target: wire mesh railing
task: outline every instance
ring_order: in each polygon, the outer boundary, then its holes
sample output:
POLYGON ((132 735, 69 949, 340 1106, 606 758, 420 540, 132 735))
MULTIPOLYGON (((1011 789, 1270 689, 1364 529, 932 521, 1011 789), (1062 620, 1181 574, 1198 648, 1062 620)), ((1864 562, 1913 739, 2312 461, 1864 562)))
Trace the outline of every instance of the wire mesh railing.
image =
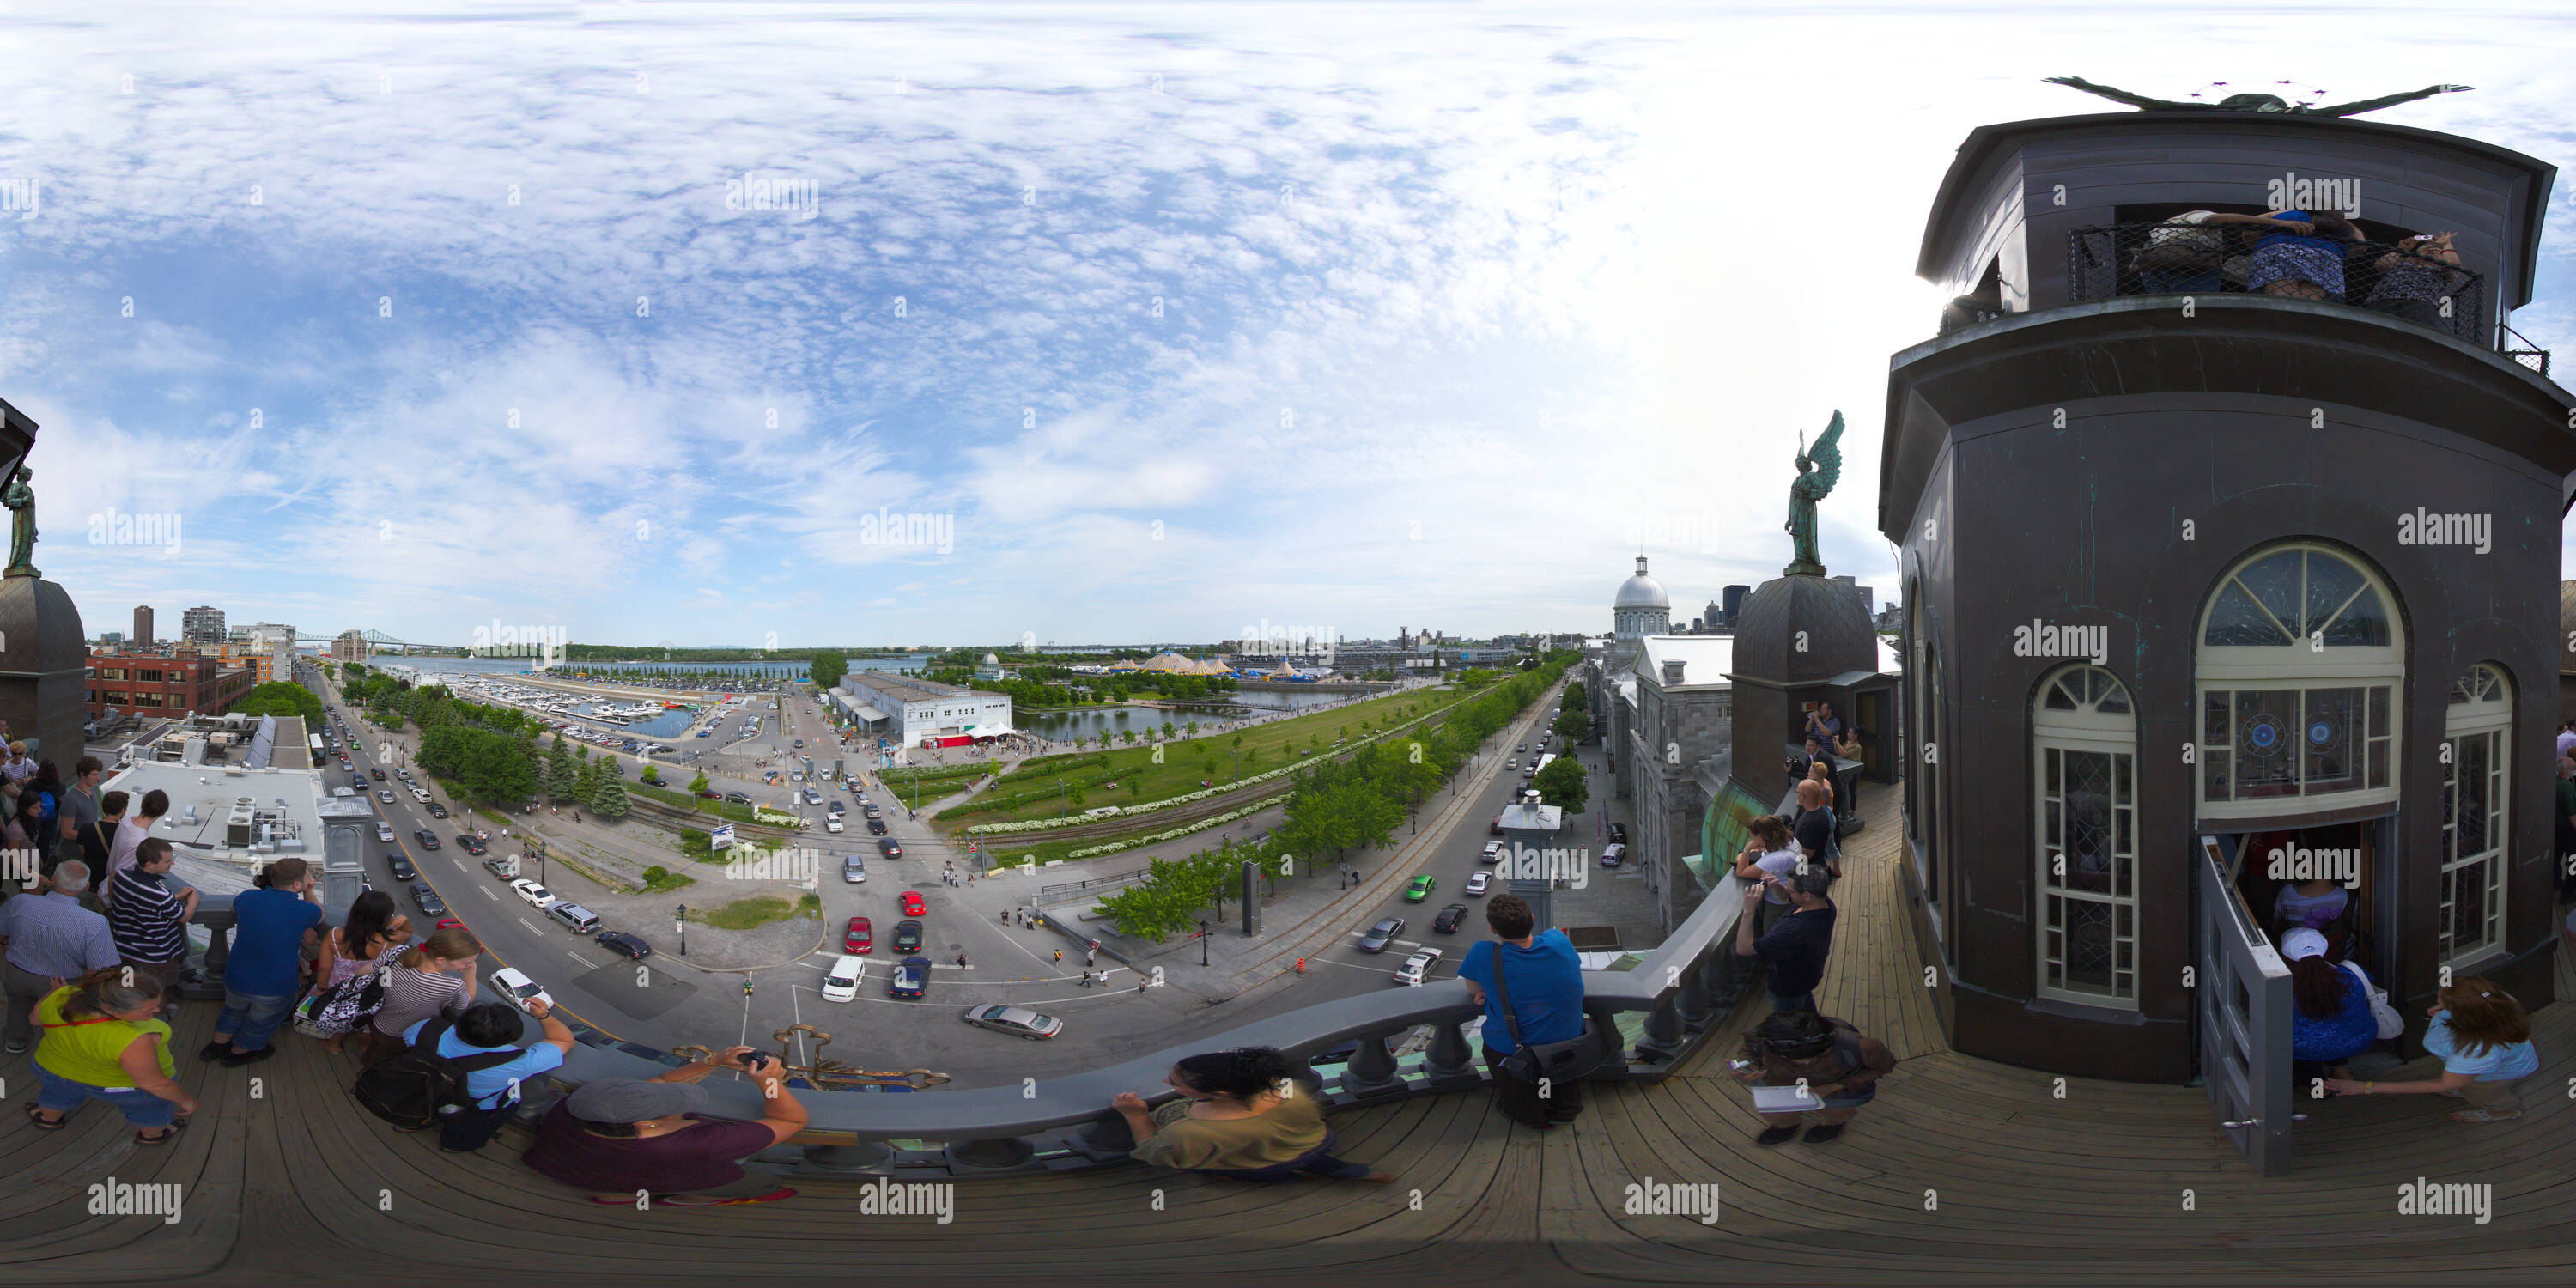
POLYGON ((2243 293, 2347 305, 2398 318, 2470 343, 2506 350, 2488 330, 2485 278, 2451 260, 2443 242, 2412 239, 2401 245, 2283 233, 2257 224, 2155 222, 2090 226, 2070 230, 2068 253, 2069 303, 2085 303, 2126 296, 2243 293))

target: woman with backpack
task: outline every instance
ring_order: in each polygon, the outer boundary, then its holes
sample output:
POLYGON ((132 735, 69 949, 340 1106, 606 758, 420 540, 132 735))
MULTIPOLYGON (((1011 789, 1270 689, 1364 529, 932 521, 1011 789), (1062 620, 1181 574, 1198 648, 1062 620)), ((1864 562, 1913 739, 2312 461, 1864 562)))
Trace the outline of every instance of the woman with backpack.
MULTIPOLYGON (((323 935, 319 945, 314 993, 318 997, 341 984, 378 968, 386 954, 404 949, 413 934, 407 918, 398 912, 390 894, 372 889, 362 892, 352 903, 346 922, 323 935)), ((324 1039, 325 1048, 338 1055, 348 1034, 342 1031, 324 1039)))
POLYGON ((474 1001, 479 987, 476 973, 481 947, 479 940, 463 927, 440 928, 402 952, 387 970, 384 1002, 364 1032, 365 1042, 360 1055, 362 1067, 375 1064, 407 1048, 402 1034, 417 1022, 437 1016, 461 1014, 474 1001))
POLYGON ((1807 1143, 1824 1143, 1838 1138, 1846 1122, 1875 1097, 1877 1080, 1895 1068, 1895 1057, 1881 1042, 1861 1034, 1849 1021, 1822 1016, 1810 1009, 1774 1013, 1744 1035, 1743 1057, 1729 1064, 1739 1080, 1773 1089, 1805 1088, 1811 1102, 1807 1106, 1756 1110, 1773 1123, 1756 1137, 1758 1145, 1780 1145, 1799 1135, 1800 1125, 1811 1111, 1816 1115, 1803 1140, 1807 1143))

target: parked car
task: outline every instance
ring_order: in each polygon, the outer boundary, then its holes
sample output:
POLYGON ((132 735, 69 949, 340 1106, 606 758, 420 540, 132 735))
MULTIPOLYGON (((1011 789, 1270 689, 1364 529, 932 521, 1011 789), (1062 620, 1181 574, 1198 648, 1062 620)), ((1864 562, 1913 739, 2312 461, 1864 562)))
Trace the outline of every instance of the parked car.
POLYGON ((1411 880, 1405 896, 1406 902, 1417 903, 1423 902, 1436 886, 1436 880, 1431 874, 1420 874, 1411 880))
POLYGON ((725 799, 725 794, 711 789, 697 791, 695 794, 698 798, 721 801, 725 799))
POLYGON ((632 934, 618 931, 600 931, 593 941, 628 958, 638 960, 651 956, 653 950, 647 942, 632 934))
POLYGON ((828 833, 837 834, 845 833, 846 829, 844 824, 839 816, 834 816, 827 819, 826 828, 828 833))
POLYGON ((1412 953, 1393 975, 1393 982, 1398 985, 1419 986, 1427 981, 1444 951, 1437 948, 1424 948, 1412 953))
POLYGON ((441 847, 436 835, 425 829, 415 831, 415 839, 424 849, 436 851, 441 847))
POLYGON ((416 905, 424 916, 437 917, 445 915, 447 909, 434 890, 426 882, 415 882, 410 887, 410 894, 416 905))
POLYGON ((726 802, 747 805, 752 803, 751 798, 745 793, 738 791, 730 791, 725 793, 723 798, 726 802))
POLYGON ((399 854, 386 855, 391 874, 394 879, 407 882, 418 880, 418 874, 414 866, 408 858, 399 854))
POLYGON ((968 1024, 1033 1040, 1051 1038, 1062 1032, 1063 1024, 1060 1019, 1016 1007, 993 1004, 966 1008, 961 1017, 968 1024))
POLYGON ((1482 896, 1489 892, 1492 876, 1489 871, 1480 871, 1470 875, 1465 886, 1464 893, 1471 896, 1482 896))
POLYGON ((835 800, 829 803, 828 813, 836 817, 843 815, 847 812, 846 802, 835 800))
POLYGON ((1480 855, 1480 861, 1486 863, 1496 863, 1502 858, 1503 843, 1498 841, 1488 841, 1484 846, 1480 855))
POLYGON ((924 929, 921 922, 914 920, 903 920, 898 923, 893 932, 892 947, 896 952, 918 952, 923 945, 924 929))
POLYGON ((513 967, 504 967, 495 971, 491 977, 491 985, 496 992, 524 1011, 530 1009, 532 1004, 541 1002, 551 1007, 554 999, 524 973, 513 967))
POLYGON ((449 812, 442 803, 434 801, 426 802, 427 810, 433 818, 444 819, 449 817, 449 812))
POLYGON ((1501 816, 1498 812, 1489 824, 1489 835, 1500 836, 1504 835, 1501 823, 1501 816))
POLYGON ((900 844, 890 837, 881 837, 877 843, 880 854, 890 859, 901 857, 902 852, 900 844))
POLYGON ((480 856, 486 852, 487 848, 486 844, 478 838, 469 833, 456 836, 457 844, 471 855, 480 856))
POLYGON ((1390 917, 1378 921, 1362 939, 1358 946, 1361 952, 1383 953, 1393 937, 1403 930, 1405 923, 1404 919, 1390 917))
POLYGON ((1601 868, 1614 868, 1620 866, 1624 860, 1626 849, 1624 844, 1613 843, 1605 847, 1599 861, 1601 868))
POLYGON ((854 1000, 864 972, 864 961, 858 957, 845 955, 837 960, 830 969, 820 989, 821 998, 828 1002, 848 1002, 854 1000))
POLYGON ((1516 769, 1520 768, 1520 764, 1519 759, 1515 758, 1508 761, 1507 766, 1508 769, 1516 769))
POLYGON ((931 964, 927 958, 914 956, 903 960, 889 984, 888 995, 897 998, 918 999, 925 996, 931 964))
POLYGON ((589 934, 600 930, 599 917, 577 903, 558 899, 544 907, 545 915, 577 933, 589 934))
POLYGON ((375 824, 377 841, 387 843, 391 843, 397 840, 396 834, 390 824, 380 821, 375 824))
POLYGON ((544 887, 533 880, 522 878, 510 881, 510 888, 521 898, 532 906, 542 910, 557 899, 544 887))
POLYGON ((872 923, 869 917, 860 916, 849 918, 845 930, 845 953, 868 955, 872 950, 872 923))
POLYGON ((1608 837, 1609 841, 1616 844, 1625 844, 1628 840, 1627 829, 1624 824, 1617 822, 1612 822, 1607 825, 1608 837))
POLYGON ((1457 933, 1469 909, 1466 904, 1451 904, 1443 908, 1433 922, 1433 930, 1440 933, 1457 933))

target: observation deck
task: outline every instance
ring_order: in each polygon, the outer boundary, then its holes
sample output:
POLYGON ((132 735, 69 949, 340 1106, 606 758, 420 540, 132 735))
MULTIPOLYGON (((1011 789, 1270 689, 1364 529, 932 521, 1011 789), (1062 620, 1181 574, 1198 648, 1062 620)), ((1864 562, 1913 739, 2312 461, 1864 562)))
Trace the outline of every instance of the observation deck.
MULTIPOLYGON (((235 1071, 195 1062, 216 1007, 189 1001, 174 1018, 182 1075, 205 1107, 171 1147, 137 1148, 122 1121, 93 1105, 62 1132, 39 1132, 15 1112, 0 1122, 0 1283, 332 1283, 394 1271, 419 1281, 743 1282, 806 1274, 870 1282, 1259 1280, 1928 1283, 2242 1281, 2251 1264, 2358 1282, 2429 1282, 2467 1270, 2480 1282, 2566 1282, 2576 1275, 2576 1238, 2565 1219, 2576 1103, 2550 1092, 2576 1075, 2576 1005, 2538 1013, 2542 1067, 2519 1122, 2471 1129, 2447 1122, 2443 1097, 2348 1098, 2309 1106, 2293 1176, 2264 1180, 2222 1138, 2198 1089, 2066 1078, 1959 1056, 1941 1045, 1902 901, 1896 792, 1877 792, 1847 855, 1838 934, 1819 1004, 1888 1042, 1901 1064, 1839 1142, 1761 1149, 1746 1094, 1723 1066, 1762 998, 1714 1015, 1665 1070, 1590 1088, 1578 1123, 1542 1134, 1500 1118, 1486 1093, 1409 1061, 1393 1087, 1359 1088, 1346 1067, 1330 1076, 1341 1155, 1397 1173, 1393 1187, 1323 1181, 1265 1187, 1095 1160, 1070 1139, 1106 1114, 1109 1089, 1156 1090, 1164 1054, 1053 1084, 1034 1102, 1014 1088, 898 1096, 800 1092, 825 1127, 797 1143, 858 1151, 890 1115, 1000 1139, 1032 1118, 1061 1117, 1025 1160, 987 1167, 918 1139, 884 1139, 893 1179, 955 1182, 955 1221, 856 1215, 869 1174, 799 1176, 796 1200, 752 1207, 651 1210, 595 1205, 518 1163, 530 1135, 515 1125, 480 1155, 449 1155, 364 1113, 347 1093, 354 1064, 284 1030, 278 1059, 235 1071), (2396 1217, 2396 1186, 2422 1177, 2493 1184, 2493 1220, 2396 1217), (89 1215, 89 1185, 183 1183, 183 1219, 89 1215), (1719 1182, 1720 1220, 1625 1214, 1629 1185, 1719 1182)), ((1388 991, 1391 1019, 1352 1020, 1346 998, 1195 1045, 1267 1040, 1321 1051, 1357 1024, 1384 1032, 1449 1021, 1464 1009, 1455 984, 1388 991)), ((1675 942, 1733 923, 1732 889, 1717 890, 1675 942)), ((585 1048, 569 1068, 596 1074, 634 1056, 585 1048)), ((0 1062, 13 1089, 31 1084, 26 1056, 0 1062)), ((2576 995, 2564 952, 2557 956, 2561 996, 2576 995)))

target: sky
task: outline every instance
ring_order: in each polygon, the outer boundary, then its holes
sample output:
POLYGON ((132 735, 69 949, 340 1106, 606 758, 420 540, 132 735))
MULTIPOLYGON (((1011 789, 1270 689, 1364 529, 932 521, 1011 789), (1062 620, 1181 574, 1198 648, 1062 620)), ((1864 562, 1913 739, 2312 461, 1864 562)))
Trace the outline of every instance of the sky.
MULTIPOLYGON (((1933 336, 1945 292, 1911 276, 1927 208, 1957 145, 1978 124, 2123 108, 2040 80, 2070 74, 2166 98, 2293 77, 2283 96, 2341 101, 2452 81, 2477 87, 2373 115, 2576 163, 2575 22, 2542 6, 1977 6, 484 4, 13 4, 0 11, 0 396, 37 421, 38 566, 73 594, 93 635, 150 603, 166 638, 183 609, 450 645, 534 630, 583 643, 766 646, 1204 641, 1252 636, 1608 630, 1611 598, 1642 551, 1684 623, 1726 586, 1779 576, 1797 441, 1845 415, 1845 468, 1820 517, 1823 561, 1890 595, 1894 557, 1874 517, 1888 356, 1933 336)), ((2576 354, 2576 198, 2559 185, 2524 335, 2576 354)))

